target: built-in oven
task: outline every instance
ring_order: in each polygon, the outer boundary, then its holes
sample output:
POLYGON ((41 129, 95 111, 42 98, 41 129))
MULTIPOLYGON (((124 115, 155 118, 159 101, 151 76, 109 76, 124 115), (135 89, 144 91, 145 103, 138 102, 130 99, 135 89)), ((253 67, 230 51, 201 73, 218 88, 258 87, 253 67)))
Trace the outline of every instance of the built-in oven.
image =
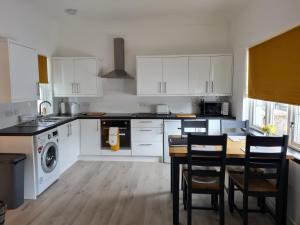
POLYGON ((118 119, 109 119, 105 120, 101 120, 101 144, 102 148, 110 148, 110 146, 108 142, 109 138, 109 128, 112 127, 117 127, 119 128, 120 142, 120 149, 126 149, 131 148, 131 137, 130 120, 125 120, 127 119, 122 120, 118 119))

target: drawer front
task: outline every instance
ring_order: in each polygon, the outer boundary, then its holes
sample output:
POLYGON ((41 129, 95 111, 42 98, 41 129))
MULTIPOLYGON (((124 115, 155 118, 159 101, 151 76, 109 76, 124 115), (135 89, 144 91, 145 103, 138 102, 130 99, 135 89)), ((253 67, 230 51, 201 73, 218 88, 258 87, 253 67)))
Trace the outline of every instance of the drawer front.
POLYGON ((163 120, 155 119, 156 120, 148 119, 135 119, 131 120, 131 126, 134 127, 140 128, 141 127, 147 127, 147 128, 151 127, 155 127, 159 128, 163 126, 163 120))
POLYGON ((163 146, 162 142, 160 143, 141 142, 140 142, 134 142, 132 145, 132 155, 135 156, 163 156, 163 146))
POLYGON ((132 141, 135 142, 142 142, 146 141, 151 142, 162 142, 163 140, 163 128, 152 128, 146 127, 148 128, 132 128, 131 133, 132 131, 132 141))

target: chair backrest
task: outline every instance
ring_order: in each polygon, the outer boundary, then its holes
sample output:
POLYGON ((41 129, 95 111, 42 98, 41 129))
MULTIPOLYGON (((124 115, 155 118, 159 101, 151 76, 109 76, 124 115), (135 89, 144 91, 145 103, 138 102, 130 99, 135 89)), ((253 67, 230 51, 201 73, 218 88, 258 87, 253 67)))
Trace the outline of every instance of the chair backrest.
POLYGON ((193 134, 202 135, 208 135, 208 120, 181 120, 181 135, 193 134), (186 131, 186 129, 188 129, 191 131, 186 131))
POLYGON ((244 182, 244 187, 247 192, 249 180, 254 179, 258 180, 260 179, 269 180, 273 180, 276 184, 279 191, 282 187, 283 183, 281 181, 284 175, 284 171, 286 160, 287 149, 288 143, 288 136, 277 137, 255 136, 247 135, 246 140, 246 148, 244 182))
POLYGON ((188 134, 188 181, 191 186, 192 176, 205 177, 213 177, 219 179, 220 190, 224 188, 225 166, 226 162, 227 140, 227 136, 226 134, 218 136, 203 136, 188 134), (195 146, 197 146, 198 150, 195 150, 195 146), (216 146, 218 149, 214 149, 216 146))
POLYGON ((244 121, 234 120, 221 120, 221 125, 220 123, 221 130, 221 134, 227 133, 229 136, 247 136, 245 135, 249 134, 249 122, 248 120, 244 121))

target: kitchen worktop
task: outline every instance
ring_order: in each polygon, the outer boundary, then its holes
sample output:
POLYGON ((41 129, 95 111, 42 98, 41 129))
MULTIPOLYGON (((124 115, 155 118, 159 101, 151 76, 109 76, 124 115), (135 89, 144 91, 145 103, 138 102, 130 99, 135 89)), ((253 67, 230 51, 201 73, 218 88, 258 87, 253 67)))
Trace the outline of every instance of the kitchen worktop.
POLYGON ((62 116, 69 118, 65 118, 54 124, 46 127, 38 127, 28 126, 26 127, 14 126, 6 128, 0 130, 0 136, 34 136, 69 122, 73 121, 77 119, 162 119, 166 120, 171 119, 235 119, 234 117, 228 116, 208 116, 198 115, 194 118, 188 117, 182 117, 180 118, 176 117, 176 114, 160 115, 153 113, 108 113, 101 115, 89 115, 83 113, 74 115, 67 114, 62 116))

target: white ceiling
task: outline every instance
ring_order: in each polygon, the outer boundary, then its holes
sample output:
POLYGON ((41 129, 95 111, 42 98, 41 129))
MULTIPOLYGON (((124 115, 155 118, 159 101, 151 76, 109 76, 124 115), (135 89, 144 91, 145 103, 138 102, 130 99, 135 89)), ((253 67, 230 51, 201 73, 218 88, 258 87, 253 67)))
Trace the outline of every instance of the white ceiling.
POLYGON ((77 18, 81 18, 101 20, 129 20, 159 18, 172 15, 177 15, 182 17, 187 16, 201 16, 201 14, 210 15, 223 15, 228 16, 237 11, 246 4, 248 0, 29 0, 31 1, 53 16, 59 18, 63 18, 67 16, 63 11, 67 8, 73 8, 78 10, 77 18))

